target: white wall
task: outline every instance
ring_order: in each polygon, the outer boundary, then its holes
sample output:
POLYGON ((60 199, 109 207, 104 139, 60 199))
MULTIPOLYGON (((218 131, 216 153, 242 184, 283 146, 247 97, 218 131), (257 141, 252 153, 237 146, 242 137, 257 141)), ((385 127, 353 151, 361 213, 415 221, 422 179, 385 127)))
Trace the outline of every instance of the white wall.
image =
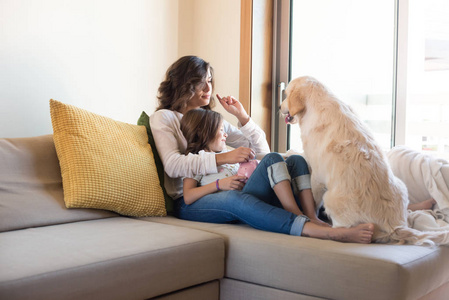
POLYGON ((152 113, 157 105, 156 96, 158 86, 167 68, 178 56, 178 0, 75 0, 0 0, 0 137, 26 137, 52 133, 48 101, 52 98, 121 121, 135 124, 142 110, 152 113))
MULTIPOLYGON (((151 114, 157 106, 157 89, 167 69, 178 57, 189 54, 197 55, 210 62, 215 69, 217 93, 238 96, 239 92, 240 8, 240 0, 19 0, 0 0, 0 138, 11 137, 26 137, 52 133, 48 101, 52 98, 121 121, 135 124, 142 110, 151 114)), ((236 123, 235 119, 217 107, 230 122, 236 123)))

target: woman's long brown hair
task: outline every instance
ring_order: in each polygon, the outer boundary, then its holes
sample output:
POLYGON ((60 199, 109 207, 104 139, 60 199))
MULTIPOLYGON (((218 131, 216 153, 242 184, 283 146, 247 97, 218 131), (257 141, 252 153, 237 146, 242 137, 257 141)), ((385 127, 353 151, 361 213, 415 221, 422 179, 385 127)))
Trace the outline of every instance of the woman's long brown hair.
MULTIPOLYGON (((166 73, 165 80, 160 84, 157 97, 159 101, 159 105, 156 110, 165 109, 181 112, 185 109, 188 101, 194 96, 197 87, 201 87, 201 84, 205 84, 209 70, 212 77, 212 92, 214 88, 214 78, 213 69, 209 63, 198 57, 194 56, 184 56, 179 59, 169 67, 166 73)), ((211 96, 209 105, 202 107, 206 109, 211 109, 215 104, 213 96, 211 96)))

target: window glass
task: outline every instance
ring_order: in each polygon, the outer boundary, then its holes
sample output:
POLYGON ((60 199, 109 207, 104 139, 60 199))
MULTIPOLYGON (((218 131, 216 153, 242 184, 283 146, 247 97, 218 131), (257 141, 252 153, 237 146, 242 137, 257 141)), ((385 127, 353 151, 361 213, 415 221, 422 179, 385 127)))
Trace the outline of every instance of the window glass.
MULTIPOLYGON (((390 149, 392 137, 391 131, 392 119, 394 71, 394 60, 395 12, 394 1, 388 0, 337 0, 292 0, 291 26, 290 79, 305 75, 309 75, 318 79, 332 91, 338 98, 347 103, 356 111, 359 116, 372 130, 377 141, 386 149, 390 149)), ((289 140, 291 148, 302 152, 299 130, 299 126, 290 126, 289 140)))
POLYGON ((449 0, 416 0, 409 2, 408 50, 407 71, 407 94, 406 133, 405 144, 415 149, 449 159, 449 0))

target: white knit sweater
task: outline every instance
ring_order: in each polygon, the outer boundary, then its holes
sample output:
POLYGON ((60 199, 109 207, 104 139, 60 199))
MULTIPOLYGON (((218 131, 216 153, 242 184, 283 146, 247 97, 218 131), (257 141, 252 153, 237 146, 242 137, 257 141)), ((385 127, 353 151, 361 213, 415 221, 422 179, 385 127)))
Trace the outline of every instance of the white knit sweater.
MULTIPOLYGON (((215 153, 205 152, 198 154, 192 154, 184 155, 187 145, 187 143, 180 129, 180 121, 184 115, 178 112, 164 109, 155 112, 150 117, 150 124, 158 152, 163 164, 165 172, 165 187, 169 195, 174 199, 176 199, 182 196, 182 177, 193 177, 196 175, 204 175, 213 173, 217 173, 217 169, 215 153)), ((237 128, 224 120, 224 129, 228 135, 226 144, 234 148, 243 146, 252 148, 257 153, 266 153, 270 152, 264 131, 251 119, 244 127, 237 128)))

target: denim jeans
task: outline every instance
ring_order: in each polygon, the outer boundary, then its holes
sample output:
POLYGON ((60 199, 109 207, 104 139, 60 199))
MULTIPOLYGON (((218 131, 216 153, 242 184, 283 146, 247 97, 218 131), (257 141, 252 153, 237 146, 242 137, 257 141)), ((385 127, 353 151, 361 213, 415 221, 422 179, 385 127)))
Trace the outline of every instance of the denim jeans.
MULTIPOLYGON (((199 199, 190 205, 186 205, 182 197, 175 201, 175 215, 182 219, 195 221, 215 223, 235 223, 239 222, 247 224, 257 229, 273 232, 295 235, 301 235, 304 224, 309 220, 305 215, 298 216, 283 209, 281 204, 274 192, 272 186, 283 180, 290 180, 295 195, 301 190, 305 188, 310 188, 310 177, 307 165, 303 157, 297 155, 291 156, 285 160, 277 153, 268 153, 261 161, 256 169, 248 180, 242 191, 223 191, 207 195, 199 199)), ((295 196, 298 205, 300 200, 295 196)))
POLYGON ((256 197, 265 202, 278 207, 282 207, 282 206, 273 189, 274 185, 284 180, 290 180, 297 205, 301 208, 299 201, 299 192, 304 189, 310 189, 310 175, 307 163, 303 157, 298 155, 293 155, 284 160, 280 154, 276 153, 268 153, 261 161, 256 169, 248 180, 242 192, 251 194, 256 197))

